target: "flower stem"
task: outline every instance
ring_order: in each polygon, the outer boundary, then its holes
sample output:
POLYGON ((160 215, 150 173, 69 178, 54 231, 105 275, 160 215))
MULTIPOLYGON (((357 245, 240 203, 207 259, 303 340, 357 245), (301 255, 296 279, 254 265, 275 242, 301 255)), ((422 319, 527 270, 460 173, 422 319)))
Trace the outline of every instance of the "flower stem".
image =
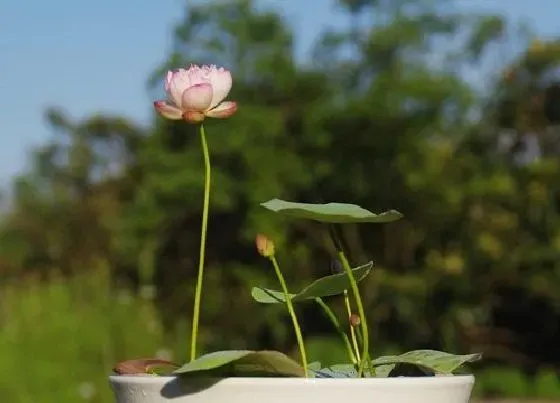
POLYGON ((363 341, 362 346, 362 353, 358 373, 358 377, 362 376, 364 372, 366 362, 370 361, 369 356, 369 335, 363 306, 359 289, 351 267, 345 254, 343 245, 336 227, 335 224, 330 224, 329 229, 330 235, 336 249, 338 257, 348 277, 356 304, 358 309, 358 313, 360 318, 363 341))
MULTIPOLYGON (((373 365, 368 353, 368 357, 365 358, 367 362, 368 366, 368 371, 369 369, 370 376, 374 376, 375 372, 373 365)), ((363 343, 363 337, 362 337, 360 328, 356 328, 356 332, 357 340, 360 345, 363 343)))
POLYGON ((363 337, 362 337, 360 328, 356 328, 356 330, 357 342, 361 345, 363 342, 363 337))
POLYGON ((270 258, 283 291, 288 311, 292 319, 293 324, 301 356, 304 374, 307 379, 308 375, 307 360, 305 348, 301 331, 291 300, 287 287, 285 280, 281 272, 277 260, 273 254, 270 258))
POLYGON ((361 327, 363 339, 362 350, 362 355, 358 372, 358 376, 361 377, 364 371, 366 362, 369 360, 369 336, 366 322, 365 313, 361 299, 360 292, 348 261, 343 251, 339 249, 338 256, 348 276, 357 306, 361 322, 361 327))
POLYGON ((316 296, 315 300, 321 307, 336 329, 343 340, 347 349, 349 357, 351 361, 354 365, 358 364, 359 360, 357 360, 347 335, 344 331, 336 317, 328 305, 320 298, 316 296))
POLYGON ((203 155, 205 172, 203 209, 201 229, 200 242, 199 260, 198 275, 195 292, 194 306, 192 322, 191 346, 190 357, 191 361, 196 359, 197 355, 197 340, 199 324, 200 308, 204 269, 205 251, 208 219, 211 177, 211 169, 209 153, 204 127, 201 123, 200 128, 200 136, 203 155))
MULTIPOLYGON (((361 361, 359 349, 358 344, 356 337, 356 332, 354 328, 355 327, 350 324, 349 323, 351 337, 353 346, 355 350, 356 356, 358 361, 361 361)), ((348 319, 350 320, 352 313, 349 297, 348 292, 347 290, 344 290, 344 295, 345 307, 346 305, 348 319)))

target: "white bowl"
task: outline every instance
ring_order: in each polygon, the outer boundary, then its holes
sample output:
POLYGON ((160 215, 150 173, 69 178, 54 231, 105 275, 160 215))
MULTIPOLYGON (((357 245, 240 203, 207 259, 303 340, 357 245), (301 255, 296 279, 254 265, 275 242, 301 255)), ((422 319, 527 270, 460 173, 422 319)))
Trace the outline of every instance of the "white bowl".
POLYGON ((474 377, 470 375, 453 376, 380 378, 322 378, 316 379, 294 378, 224 378, 220 379, 144 376, 110 376, 110 381, 117 403, 162 403, 166 402, 183 403, 351 403, 468 403, 474 383, 474 377))

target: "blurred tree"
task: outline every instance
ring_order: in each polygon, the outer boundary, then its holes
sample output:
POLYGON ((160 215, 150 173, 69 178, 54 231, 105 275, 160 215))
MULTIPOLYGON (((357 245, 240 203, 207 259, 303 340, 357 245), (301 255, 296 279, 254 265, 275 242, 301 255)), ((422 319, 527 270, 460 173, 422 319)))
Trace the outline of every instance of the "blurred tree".
POLYGON ((66 275, 95 265, 97 259, 111 259, 111 227, 119 213, 122 197, 129 179, 123 175, 131 164, 133 151, 141 132, 123 118, 93 117, 77 124, 69 121, 59 110, 48 110, 47 118, 56 135, 51 142, 36 150, 32 168, 30 172, 16 180, 13 195, 13 207, 4 227, 4 241, 0 246, 23 270, 39 270, 42 276, 49 277, 49 269, 56 268, 66 275))
MULTIPOLYGON (((327 274, 333 252, 325 229, 316 224, 281 219, 261 209, 258 204, 274 197, 305 202, 336 201, 357 203, 373 210, 400 209, 407 219, 386 226, 345 226, 344 235, 354 265, 374 259, 377 269, 363 287, 377 352, 426 347, 459 351, 484 350, 489 360, 514 364, 530 370, 539 362, 559 364, 560 352, 554 340, 559 330, 559 191, 556 129, 558 84, 555 75, 559 50, 557 43, 534 43, 507 68, 503 76, 481 97, 461 72, 481 68, 486 56, 508 40, 509 24, 497 15, 460 14, 450 0, 338 1, 339 8, 350 20, 347 28, 322 32, 306 64, 295 62, 293 30, 278 12, 249 0, 230 0, 188 6, 174 33, 174 51, 149 80, 151 90, 159 90, 165 70, 189 63, 216 63, 233 70, 234 85, 230 98, 239 102, 239 113, 226 121, 207 121, 213 171, 207 271, 202 328, 206 348, 261 348, 292 349, 295 343, 283 307, 260 307, 250 301, 250 285, 274 285, 270 269, 254 250, 254 234, 265 231, 275 240, 291 287, 296 289, 313 278, 327 274)), ((122 118, 97 116, 74 123, 58 111, 49 111, 48 118, 57 136, 35 154, 33 169, 14 183, 14 203, 3 221, 0 265, 17 269, 15 273, 59 270, 68 275, 94 267, 99 260, 109 265, 118 286, 157 286, 157 302, 166 328, 171 332, 190 316, 197 255, 203 179, 200 147, 195 126, 155 118, 152 128, 140 128, 122 118)), ((321 340, 329 326, 313 306, 301 307, 306 337, 321 340)), ((335 297, 335 310, 344 311, 335 297)))

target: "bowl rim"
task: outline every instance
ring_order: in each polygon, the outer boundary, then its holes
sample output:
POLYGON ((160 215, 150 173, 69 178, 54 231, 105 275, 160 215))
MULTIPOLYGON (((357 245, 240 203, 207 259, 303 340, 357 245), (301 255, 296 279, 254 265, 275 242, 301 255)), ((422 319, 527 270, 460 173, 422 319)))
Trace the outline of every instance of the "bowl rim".
MULTIPOLYGON (((358 385, 393 385, 399 383, 405 382, 410 385, 441 385, 474 384, 475 378, 473 374, 458 374, 460 375, 420 377, 403 377, 381 378, 307 378, 285 377, 239 377, 217 378, 205 378, 208 380, 212 380, 221 385, 236 386, 247 386, 257 384, 262 385, 279 386, 304 385, 336 384, 342 386, 347 384, 358 385)), ((110 382, 114 384, 147 384, 149 385, 162 384, 176 380, 180 376, 120 375, 109 375, 110 382)))

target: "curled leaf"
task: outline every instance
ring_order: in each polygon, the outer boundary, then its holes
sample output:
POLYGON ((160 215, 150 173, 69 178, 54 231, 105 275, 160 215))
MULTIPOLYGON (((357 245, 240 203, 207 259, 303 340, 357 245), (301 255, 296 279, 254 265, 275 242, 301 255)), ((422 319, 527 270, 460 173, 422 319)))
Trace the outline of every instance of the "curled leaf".
POLYGON ((445 374, 450 374, 466 363, 481 360, 481 354, 456 355, 434 350, 416 350, 396 356, 382 356, 372 361, 373 366, 385 365, 410 364, 415 365, 424 370, 430 370, 436 373, 445 374))
POLYGON ((179 367, 178 365, 170 361, 157 359, 134 359, 117 363, 113 369, 114 372, 120 375, 136 375, 145 374, 160 375, 170 373, 179 367))
POLYGON ((292 217, 313 220, 326 223, 386 223, 398 220, 404 216, 396 210, 391 210, 378 214, 373 213, 355 204, 335 203, 318 204, 300 203, 291 202, 278 199, 273 199, 261 204, 265 208, 271 211, 292 217))
POLYGON ((279 376, 300 377, 304 376, 303 368, 297 363, 281 352, 271 351, 230 350, 210 353, 202 356, 186 364, 174 371, 175 374, 182 375, 200 373, 212 373, 213 375, 228 376, 279 376))

